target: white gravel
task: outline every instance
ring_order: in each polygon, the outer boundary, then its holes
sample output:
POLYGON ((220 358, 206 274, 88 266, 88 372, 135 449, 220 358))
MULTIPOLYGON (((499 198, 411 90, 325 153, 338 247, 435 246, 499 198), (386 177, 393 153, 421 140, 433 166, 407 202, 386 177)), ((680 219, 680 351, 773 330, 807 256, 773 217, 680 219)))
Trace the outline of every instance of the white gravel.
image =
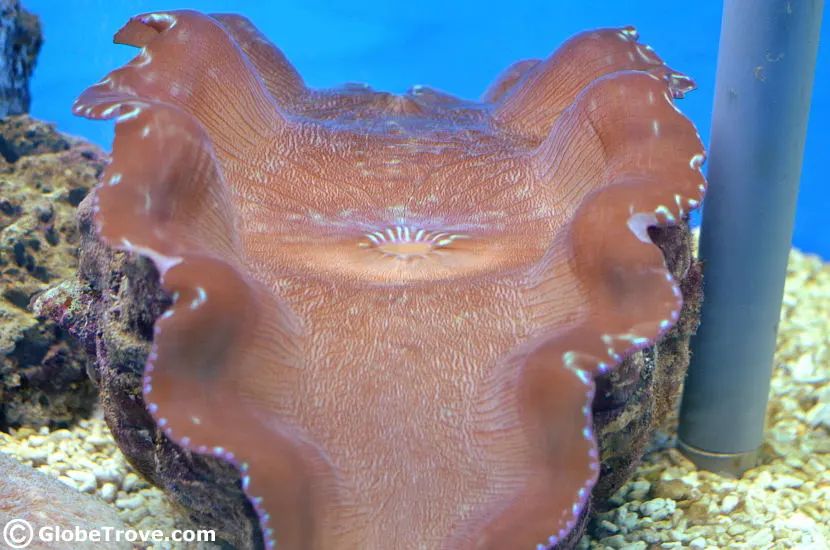
POLYGON ((793 251, 790 260, 767 418, 767 435, 762 454, 762 464, 736 479, 696 470, 693 464, 673 448, 676 418, 672 418, 633 477, 613 498, 615 508, 597 518, 579 545, 580 550, 635 549, 785 549, 816 550, 830 549, 830 264, 822 263, 819 258, 793 251))

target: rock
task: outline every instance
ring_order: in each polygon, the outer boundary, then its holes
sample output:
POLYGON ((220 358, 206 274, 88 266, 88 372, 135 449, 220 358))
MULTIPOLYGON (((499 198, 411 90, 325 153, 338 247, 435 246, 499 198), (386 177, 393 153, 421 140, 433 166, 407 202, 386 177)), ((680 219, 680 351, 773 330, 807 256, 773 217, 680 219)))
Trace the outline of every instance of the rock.
MULTIPOLYGON (((95 184, 105 162, 103 152, 91 145, 62 136, 50 125, 19 115, 0 119, 0 143, 5 144, 3 154, 17 160, 8 162, 0 155, 0 403, 0 428, 27 426, 66 427, 78 419, 89 415, 96 400, 96 392, 86 373, 87 353, 85 347, 54 321, 40 318, 28 309, 31 299, 58 281, 71 278, 78 268, 77 247, 80 237, 74 214, 77 196, 88 192, 95 184)), ((71 314, 77 304, 70 300, 60 304, 59 311, 50 312, 57 318, 71 314)))
MULTIPOLYGON (((0 471, 4 472, 0 486, 0 525, 6 526, 15 519, 19 527, 10 532, 8 528, 4 532, 5 536, 28 537, 28 523, 35 533, 32 543, 26 547, 30 550, 100 550, 102 543, 70 541, 66 542, 38 540, 37 532, 45 527, 44 535, 52 535, 59 529, 70 531, 77 529, 88 532, 108 527, 115 529, 127 529, 115 510, 98 498, 76 491, 50 476, 22 464, 0 452, 0 471)), ((106 541, 106 548, 121 550, 131 550, 133 545, 124 541, 118 542, 106 541)))
POLYGON ((86 194, 99 174, 94 164, 104 156, 92 146, 62 136, 51 126, 25 116, 30 104, 29 82, 42 41, 39 19, 22 8, 19 0, 0 0, 0 403, 0 430, 27 425, 66 426, 79 417, 88 415, 96 395, 85 374, 85 350, 53 321, 40 321, 27 310, 31 297, 53 281, 73 271, 77 265, 76 249, 78 233, 70 211, 79 203, 60 199, 86 194))
MULTIPOLYGON (((30 100, 29 81, 36 63, 36 59, 42 44, 41 24, 38 18, 22 8, 19 0, 0 0, 0 118, 13 114, 23 114, 29 111, 30 100)), ((0 141, 0 152, 2 152, 2 145, 0 141)))
POLYGON ((679 389, 685 374, 689 358, 689 337, 697 328, 701 298, 702 273, 700 265, 692 257, 692 235, 684 225, 648 230, 652 239, 662 250, 672 274, 679 281, 684 303, 677 325, 657 344, 629 357, 616 369, 597 379, 597 390, 593 406, 594 430, 600 442, 601 473, 592 501, 600 509, 607 509, 607 499, 622 486, 648 448, 657 427, 661 426, 675 406, 679 397, 679 389))
MULTIPOLYGON (((22 157, 67 151, 70 147, 70 143, 66 138, 56 131, 54 125, 41 122, 32 119, 27 116, 10 116, 3 121, 3 130, 0 134, 0 152, 7 163, 11 164, 15 163, 22 157)), ((51 216, 51 204, 44 204, 37 207, 40 209, 39 216, 47 218, 51 216)))

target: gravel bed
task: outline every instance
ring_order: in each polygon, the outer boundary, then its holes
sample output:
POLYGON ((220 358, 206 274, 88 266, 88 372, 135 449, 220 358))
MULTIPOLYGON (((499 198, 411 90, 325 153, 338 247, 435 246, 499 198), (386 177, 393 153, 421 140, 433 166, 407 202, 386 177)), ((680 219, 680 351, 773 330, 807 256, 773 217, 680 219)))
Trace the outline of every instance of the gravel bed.
POLYGON ((822 550, 830 548, 830 265, 816 257, 793 251, 790 258, 767 416, 767 432, 760 465, 736 480, 699 470, 673 447, 676 418, 672 418, 665 430, 655 438, 652 451, 647 455, 633 477, 612 499, 614 508, 596 518, 578 546, 579 550, 724 549, 783 549, 822 550))

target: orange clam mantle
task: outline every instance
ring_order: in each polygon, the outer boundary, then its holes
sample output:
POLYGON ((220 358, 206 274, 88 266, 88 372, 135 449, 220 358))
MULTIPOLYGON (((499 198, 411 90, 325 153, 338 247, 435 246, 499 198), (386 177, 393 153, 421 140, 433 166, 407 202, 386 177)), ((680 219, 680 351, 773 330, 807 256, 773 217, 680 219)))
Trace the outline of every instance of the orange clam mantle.
POLYGON ((677 110, 673 101, 694 87, 692 80, 671 70, 628 28, 599 30, 576 35, 546 60, 523 61, 507 69, 476 103, 420 86, 398 96, 354 84, 331 90, 310 90, 284 56, 243 17, 174 11, 136 16, 115 37, 116 42, 141 47, 139 56, 84 92, 73 107, 77 115, 117 121, 112 159, 95 194, 95 218, 99 233, 111 246, 150 257, 175 303, 156 322, 152 351, 145 369, 144 397, 157 423, 181 446, 234 461, 243 475, 243 486, 258 511, 267 546, 291 550, 417 548, 426 550, 537 549, 554 545, 571 531, 598 476, 598 461, 590 414, 595 375, 607 371, 627 355, 654 342, 676 322, 682 297, 647 229, 677 223, 702 200, 704 150, 692 123, 677 110))

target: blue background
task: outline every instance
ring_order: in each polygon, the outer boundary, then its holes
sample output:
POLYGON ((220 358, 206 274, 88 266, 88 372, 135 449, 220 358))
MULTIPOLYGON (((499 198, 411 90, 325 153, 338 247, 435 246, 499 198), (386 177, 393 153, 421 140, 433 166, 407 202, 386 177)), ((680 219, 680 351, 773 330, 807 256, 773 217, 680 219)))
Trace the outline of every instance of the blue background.
MULTIPOLYGON (((247 16, 285 52, 310 86, 325 87, 348 81, 364 81, 376 88, 401 93, 414 84, 429 85, 466 98, 476 98, 502 69, 518 59, 545 57, 569 36, 585 29, 632 24, 639 29, 642 41, 648 44, 675 69, 693 77, 700 88, 679 103, 682 110, 697 124, 704 142, 708 142, 722 4, 715 0, 680 2, 653 0, 575 2, 562 0, 519 0, 489 4, 468 0, 418 0, 409 2, 320 0, 196 0, 182 4, 143 0, 23 0, 24 5, 42 18, 46 41, 34 76, 32 115, 55 122, 62 131, 85 137, 109 149, 112 136, 112 124, 87 121, 69 114, 70 104, 82 90, 137 54, 131 47, 111 45, 112 36, 134 13, 187 7, 205 11, 236 12, 247 16)), ((830 154, 830 29, 825 16, 813 99, 794 240, 795 247, 830 258, 830 232, 824 223, 830 200, 827 161, 830 154)))

